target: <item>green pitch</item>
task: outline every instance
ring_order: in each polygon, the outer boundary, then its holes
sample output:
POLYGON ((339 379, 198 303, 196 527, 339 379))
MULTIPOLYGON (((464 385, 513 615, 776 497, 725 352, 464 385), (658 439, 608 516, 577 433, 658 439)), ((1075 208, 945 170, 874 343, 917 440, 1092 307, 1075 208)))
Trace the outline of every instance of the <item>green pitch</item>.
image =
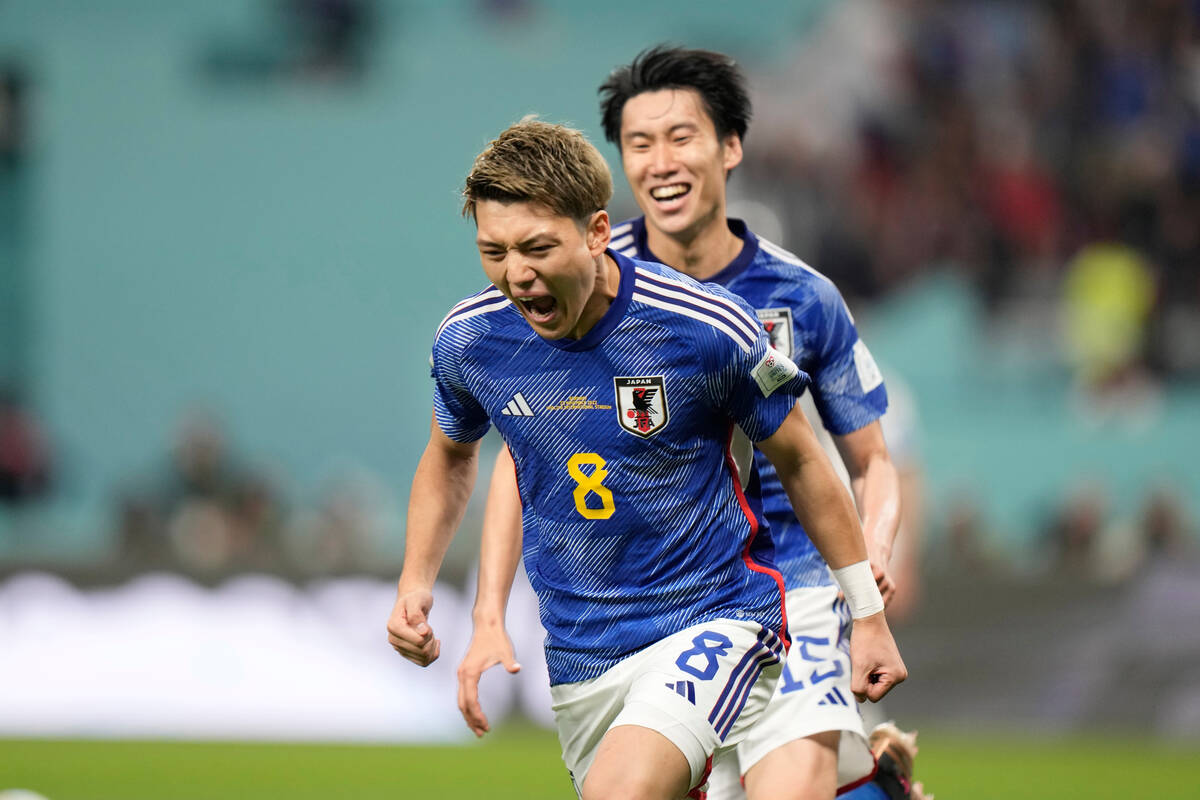
MULTIPOLYGON (((333 746, 150 742, 33 741, 0 740, 0 788, 32 788, 51 800, 182 800, 225 798, 307 800, 351 799, 482 800, 571 800, 573 796, 553 733, 513 727, 497 731, 478 744, 447 747, 333 746)), ((1002 738, 991 736, 943 736, 922 732, 917 777, 942 800, 1011 800, 1015 798, 1193 800, 1200 795, 1200 743, 1172 746, 1142 740, 1002 738)))

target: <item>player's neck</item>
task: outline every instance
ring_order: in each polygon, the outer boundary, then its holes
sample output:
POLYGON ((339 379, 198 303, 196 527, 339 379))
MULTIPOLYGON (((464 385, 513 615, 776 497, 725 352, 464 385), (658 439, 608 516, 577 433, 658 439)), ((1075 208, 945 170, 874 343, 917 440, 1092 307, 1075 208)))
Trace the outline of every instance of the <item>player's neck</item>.
POLYGON ((583 338, 603 317, 619 293, 621 275, 620 268, 616 261, 604 252, 597 258, 597 269, 595 286, 576 327, 569 335, 573 339, 583 338))
POLYGON ((745 242, 730 230, 722 209, 721 215, 700 227, 698 231, 667 234, 653 227, 647 217, 647 245, 650 251, 667 265, 699 280, 707 280, 721 271, 735 259, 742 249, 745 242))

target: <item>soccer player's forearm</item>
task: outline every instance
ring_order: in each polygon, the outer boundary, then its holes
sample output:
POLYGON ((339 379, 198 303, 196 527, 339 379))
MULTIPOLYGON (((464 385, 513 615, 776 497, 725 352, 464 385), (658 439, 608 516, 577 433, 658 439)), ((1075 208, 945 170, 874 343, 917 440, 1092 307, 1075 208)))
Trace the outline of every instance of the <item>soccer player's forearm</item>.
POLYGON ((835 443, 850 476, 851 487, 867 541, 883 557, 889 557, 899 528, 901 508, 899 475, 890 457, 880 421, 876 420, 860 429, 835 437, 835 443))
POLYGON ((419 463, 411 489, 406 528, 405 558, 399 585, 401 592, 417 589, 432 589, 450 543, 461 521, 474 483, 477 467, 476 448, 459 446, 447 447, 437 437, 450 441, 436 430, 419 463))
POLYGON ((478 581, 473 616, 476 626, 492 624, 503 625, 505 612, 521 553, 521 504, 515 474, 515 467, 509 452, 505 446, 498 455, 494 467, 484 516, 478 581))
POLYGON ((869 461, 865 470, 858 477, 852 476, 851 484, 867 541, 873 543, 886 556, 890 556, 900 523, 900 483, 897 471, 889 458, 876 456, 869 461))

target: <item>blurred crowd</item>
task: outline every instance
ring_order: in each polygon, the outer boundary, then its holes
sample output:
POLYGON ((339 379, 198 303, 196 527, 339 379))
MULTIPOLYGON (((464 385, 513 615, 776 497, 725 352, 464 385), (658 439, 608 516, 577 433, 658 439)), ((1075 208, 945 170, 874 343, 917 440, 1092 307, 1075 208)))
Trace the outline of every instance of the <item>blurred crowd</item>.
POLYGON ((1081 388, 1099 397, 1127 395, 1164 376, 1200 376, 1200 4, 1196 0, 1005 2, 977 0, 848 0, 834 4, 785 70, 760 80, 742 185, 745 195, 768 208, 779 237, 830 276, 851 299, 874 299, 934 270, 952 270, 975 285, 995 335, 1020 335, 1042 347, 1052 341, 1081 388))
POLYGON ((192 411, 179 422, 171 448, 163 460, 130 479, 116 495, 113 522, 123 564, 142 568, 167 567, 202 575, 254 569, 300 575, 321 572, 342 572, 368 569, 391 523, 387 495, 392 494, 376 479, 360 471, 344 470, 317 490, 313 501, 290 507, 279 484, 266 468, 256 467, 236 450, 220 420, 212 412, 192 411))
MULTIPOLYGON (((119 562, 124 569, 172 568, 199 575, 255 570, 297 575, 368 570, 379 564, 381 548, 401 541, 393 488, 360 469, 341 469, 314 492, 311 500, 290 499, 279 477, 240 453, 219 418, 210 412, 193 411, 182 417, 165 455, 130 477, 113 493, 110 522, 119 562)), ((1097 480, 1079 480, 1051 499, 1038 515, 1037 530, 1024 551, 997 533, 974 493, 964 488, 932 507, 926 498, 917 424, 902 413, 885 418, 885 427, 902 480, 905 522, 892 567, 907 585, 900 599, 900 616, 909 616, 920 603, 923 579, 966 573, 982 579, 1037 579, 1049 575, 1108 585, 1133 580, 1160 563, 1195 563, 1200 557, 1200 534, 1185 496, 1167 480, 1152 484, 1132 511, 1117 510, 1109 487, 1097 480)), ((0 395, 0 512, 33 506, 51 497, 57 475, 50 443, 37 419, 10 395, 0 395)), ((477 514, 466 521, 455 556, 467 559, 452 571, 463 572, 473 558, 478 524, 477 514)), ((909 408, 903 383, 896 381, 897 413, 909 408)))
POLYGON ((1080 479, 1054 498, 1038 514, 1037 526, 1025 551, 1002 544, 975 496, 965 490, 952 495, 931 521, 933 544, 924 550, 923 574, 935 580, 944 575, 967 574, 983 579, 1053 579, 1112 586, 1138 579, 1165 564, 1200 567, 1199 528, 1188 507, 1185 495, 1165 480, 1150 486, 1132 510, 1125 512, 1116 509, 1109 486, 1096 479, 1080 479))
POLYGON ((1047 552, 1052 555, 1050 562, 1057 573, 1115 581, 1123 580, 1158 563, 1180 563, 1195 558, 1194 525, 1179 493, 1169 483, 1161 483, 1147 492, 1135 514, 1128 518, 1120 518, 1112 513, 1108 493, 1102 483, 1082 482, 1071 490, 1046 518, 1043 534, 1047 552))

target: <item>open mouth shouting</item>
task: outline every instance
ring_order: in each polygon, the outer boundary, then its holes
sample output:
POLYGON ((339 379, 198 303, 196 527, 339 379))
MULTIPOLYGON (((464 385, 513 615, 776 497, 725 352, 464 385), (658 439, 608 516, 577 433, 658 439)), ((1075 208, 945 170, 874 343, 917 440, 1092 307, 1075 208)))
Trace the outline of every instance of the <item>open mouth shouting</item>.
POLYGON ((649 192, 656 205, 664 211, 674 210, 681 206, 684 198, 689 194, 692 188, 691 183, 673 183, 668 185, 652 187, 649 192))
POLYGON ((552 295, 536 295, 538 296, 514 297, 523 309, 527 318, 531 321, 541 325, 548 325, 555 319, 558 308, 558 301, 552 295))

